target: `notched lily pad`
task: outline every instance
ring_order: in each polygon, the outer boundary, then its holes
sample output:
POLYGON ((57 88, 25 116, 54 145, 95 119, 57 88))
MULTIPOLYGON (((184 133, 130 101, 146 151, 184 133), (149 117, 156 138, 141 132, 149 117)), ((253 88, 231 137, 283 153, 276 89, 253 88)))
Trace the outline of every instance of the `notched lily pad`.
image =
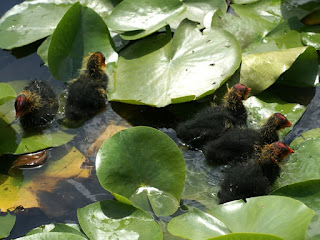
POLYGON ((171 215, 177 210, 183 189, 185 177, 185 163, 182 154, 174 142, 165 134, 155 129, 148 127, 136 127, 120 131, 104 142, 97 155, 96 166, 98 179, 104 188, 114 194, 117 199, 128 203, 132 202, 135 205, 146 210, 152 210, 158 215, 171 215))
POLYGON ((154 35, 136 42, 123 50, 120 54, 117 68, 113 78, 113 83, 109 83, 109 100, 137 104, 145 104, 153 106, 162 107, 172 103, 177 103, 189 101, 197 99, 212 93, 224 83, 236 70, 239 67, 241 51, 237 41, 229 32, 219 29, 205 29, 202 33, 198 30, 195 23, 185 19, 179 26, 171 41, 171 32, 167 30, 167 34, 154 35))
POLYGON ((83 208, 78 209, 77 213, 79 222, 83 230, 90 239, 141 239, 160 240, 164 238, 160 227, 149 214, 140 209, 134 207, 134 206, 111 200, 104 200, 106 201, 97 202, 89 205, 83 208))
POLYGON ((314 211, 302 203, 291 198, 279 196, 263 196, 261 197, 248 198, 246 203, 242 200, 233 201, 219 206, 209 211, 209 213, 220 220, 234 233, 239 232, 250 233, 262 233, 275 235, 290 240, 295 240, 304 239, 308 225, 314 215, 314 211))

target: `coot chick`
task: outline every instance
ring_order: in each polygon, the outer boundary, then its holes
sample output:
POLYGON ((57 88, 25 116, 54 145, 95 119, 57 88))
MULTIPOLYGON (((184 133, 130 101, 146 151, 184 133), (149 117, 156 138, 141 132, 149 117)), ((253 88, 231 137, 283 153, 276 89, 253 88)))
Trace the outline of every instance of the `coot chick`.
POLYGON ((102 53, 96 52, 89 55, 87 59, 87 64, 84 71, 81 72, 79 77, 76 80, 72 81, 68 88, 68 92, 66 104, 65 109, 65 113, 66 119, 71 120, 71 121, 88 119, 100 111, 105 108, 107 99, 106 95, 106 91, 108 79, 105 73, 105 58, 102 53))
POLYGON ((19 118, 20 123, 21 127, 25 130, 30 129, 34 129, 46 127, 54 118, 58 110, 59 105, 57 97, 53 90, 45 83, 39 80, 32 80, 29 84, 22 92, 20 92, 15 101, 16 118, 19 118))
POLYGON ((215 140, 208 142, 203 148, 203 152, 207 160, 211 163, 219 163, 238 162, 248 158, 252 156, 255 152, 260 150, 262 146, 266 144, 270 144, 274 142, 279 140, 278 131, 286 127, 290 127, 292 125, 288 120, 282 113, 276 113, 269 117, 264 125, 260 129, 240 128, 236 128, 230 129, 224 133, 221 137, 215 140))
POLYGON ((273 185, 280 172, 280 166, 285 158, 294 151, 281 142, 276 142, 264 146, 259 156, 254 157, 245 162, 236 165, 232 167, 225 173, 223 181, 221 183, 221 188, 218 193, 219 203, 223 203, 234 200, 241 199, 245 200, 246 198, 265 195, 269 194, 271 186, 273 185))
POLYGON ((180 123, 177 128, 177 133, 178 137, 192 148, 201 148, 207 141, 215 139, 219 137, 226 130, 235 126, 242 126, 246 125, 247 113, 242 101, 248 99, 248 94, 251 89, 241 84, 236 84, 225 95, 221 106, 213 106, 207 107, 199 112, 191 119, 183 123, 180 123))

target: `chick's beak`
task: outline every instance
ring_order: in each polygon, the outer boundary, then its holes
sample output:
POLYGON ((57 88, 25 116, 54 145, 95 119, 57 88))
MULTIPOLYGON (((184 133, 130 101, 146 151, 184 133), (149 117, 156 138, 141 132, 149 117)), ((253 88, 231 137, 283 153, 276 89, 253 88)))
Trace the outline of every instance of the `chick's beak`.
POLYGON ((285 125, 285 127, 291 127, 292 125, 292 124, 288 119, 285 125))

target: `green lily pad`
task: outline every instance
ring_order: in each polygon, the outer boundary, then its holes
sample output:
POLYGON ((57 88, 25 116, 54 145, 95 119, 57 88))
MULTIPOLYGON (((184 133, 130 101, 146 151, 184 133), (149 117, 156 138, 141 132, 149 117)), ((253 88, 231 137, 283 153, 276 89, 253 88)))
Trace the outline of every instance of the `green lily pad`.
POLYGON ((307 32, 302 32, 302 38, 301 40, 304 45, 312 46, 318 50, 320 50, 320 28, 316 28, 314 32, 309 31, 307 32))
POLYGON ((279 132, 280 139, 288 133, 292 129, 294 125, 300 118, 306 109, 306 107, 302 105, 293 103, 287 103, 283 101, 278 97, 270 94, 265 91, 257 96, 252 96, 247 99, 244 104, 248 112, 248 121, 249 126, 253 127, 257 127, 262 125, 265 119, 269 117, 274 113, 279 112, 285 115, 290 122, 292 123, 292 127, 286 128, 279 132))
POLYGON ((226 30, 233 34, 238 40, 240 45, 243 52, 245 52, 247 47, 256 42, 261 43, 263 38, 278 25, 281 21, 281 0, 275 0, 271 1, 267 0, 260 0, 260 1, 251 3, 244 5, 232 4, 231 6, 236 14, 225 13, 218 11, 213 15, 212 22, 212 26, 221 28, 226 30))
POLYGON ((187 10, 178 16, 171 22, 170 23, 170 27, 176 29, 182 21, 186 18, 192 21, 197 22, 200 24, 200 28, 204 26, 204 18, 208 13, 219 9, 223 12, 227 12, 227 5, 225 0, 216 0, 212 1, 204 0, 184 0, 182 1, 185 6, 186 6, 187 10))
POLYGON ((185 163, 182 154, 174 142, 165 134, 155 129, 148 127, 135 127, 121 131, 105 141, 99 150, 96 162, 97 175, 102 187, 114 194, 117 199, 128 203, 132 202, 135 205, 143 209, 149 210, 150 204, 155 214, 160 215, 171 215, 177 210, 183 189, 185 177, 185 163))
POLYGON ((288 19, 292 17, 297 17, 301 19, 309 14, 315 10, 320 8, 319 3, 317 0, 282 0, 281 3, 281 12, 282 16, 284 19, 288 19))
POLYGON ((11 231, 15 224, 16 218, 16 216, 14 215, 8 214, 4 216, 0 216, 0 239, 9 236, 11 231))
POLYGON ((48 36, 44 42, 39 46, 37 50, 37 54, 40 56, 43 61, 45 65, 48 65, 48 49, 49 49, 52 37, 52 35, 48 36))
POLYGON ((236 39, 229 32, 219 29, 206 29, 201 33, 197 28, 195 23, 187 20, 184 20, 177 29, 171 41, 171 31, 165 34, 155 35, 138 41, 126 48, 121 52, 119 57, 118 66, 114 75, 113 83, 110 83, 108 96, 110 101, 118 101, 136 104, 145 104, 153 106, 162 107, 172 103, 177 103, 195 100, 211 93, 222 85, 236 70, 239 66, 240 62, 240 48, 236 39))
POLYGON ((107 21, 109 28, 116 32, 121 33, 121 37, 128 40, 132 40, 141 38, 146 36, 154 32, 163 27, 184 11, 187 9, 180 0, 164 0, 160 1, 156 0, 124 0, 113 10, 110 16, 107 21))
POLYGON ((8 101, 16 97, 16 92, 14 90, 9 84, 5 83, 0 83, 0 106, 7 102, 8 101))
POLYGON ((193 240, 203 240, 214 237, 227 234, 231 232, 224 224, 224 223, 207 213, 203 212, 198 209, 194 209, 187 213, 174 218, 170 221, 167 227, 169 232, 174 235, 193 240))
POLYGON ((68 224, 55 223, 57 224, 51 224, 43 225, 33 229, 26 234, 26 236, 27 236, 39 233, 54 232, 59 232, 70 233, 81 236, 81 237, 85 237, 86 236, 82 233, 78 224, 72 224, 66 223, 68 224))
POLYGON ((78 209, 77 213, 79 222, 83 230, 90 239, 141 239, 160 240, 164 238, 160 227, 149 214, 140 209, 134 207, 134 206, 111 200, 104 200, 106 201, 97 202, 89 205, 83 208, 78 209))
POLYGON ((36 1, 25 1, 22 3, 15 6, 3 15, 0 21, 0 35, 2 36, 0 39, 0 48, 7 49, 23 46, 43 38, 52 34, 61 18, 74 3, 78 2, 93 9, 94 10, 105 19, 106 19, 111 12, 113 8, 112 0, 66 0, 62 1, 50 0, 38 0, 36 1))
POLYGON ((248 198, 246 203, 241 200, 233 201, 219 206, 209 211, 209 213, 220 220, 233 232, 241 232, 264 233, 278 236, 288 240, 297 240, 304 239, 307 228, 310 221, 314 215, 314 211, 302 203, 291 198, 279 196, 263 196, 261 197, 248 198))
MULTIPOLYGON (((249 54, 242 57, 242 62, 240 74, 240 83, 244 84, 252 89, 252 94, 257 94, 263 91, 269 87, 275 82, 276 82, 280 75, 287 71, 291 67, 301 54, 313 54, 315 48, 309 47, 302 47, 298 48, 293 48, 284 50, 254 54, 249 54), (311 50, 307 48, 312 48, 311 50)), ((310 78, 307 77, 303 83, 310 82, 310 78)), ((311 79, 314 84, 315 79, 311 79)), ((310 64, 308 61, 304 64, 310 64)), ((316 60, 311 57, 311 59, 316 60)))
POLYGON ((53 34, 48 52, 48 64, 50 71, 55 78, 62 81, 67 81, 78 76, 82 63, 83 58, 89 55, 89 53, 99 51, 105 55, 106 59, 106 63, 117 61, 117 54, 113 48, 113 41, 110 36, 108 28, 101 17, 91 9, 83 6, 78 3, 75 3, 62 18, 53 34))
POLYGON ((300 137, 296 139, 291 143, 290 147, 294 149, 295 153, 291 155, 289 159, 283 166, 281 175, 276 184, 278 188, 296 183, 303 182, 310 180, 320 179, 320 162, 319 158, 320 150, 320 145, 319 141, 320 135, 320 129, 314 129, 303 133, 300 137))
POLYGON ((44 233, 40 233, 34 234, 27 236, 18 238, 15 240, 59 240, 63 239, 74 240, 87 240, 87 238, 79 236, 80 235, 70 233, 58 232, 46 232, 44 233))
POLYGON ((229 234, 213 238, 206 240, 283 240, 283 238, 280 238, 280 237, 268 234, 247 233, 246 233, 233 233, 229 234))
POLYGON ((247 4, 260 1, 261 0, 232 0, 230 1, 234 4, 247 4))

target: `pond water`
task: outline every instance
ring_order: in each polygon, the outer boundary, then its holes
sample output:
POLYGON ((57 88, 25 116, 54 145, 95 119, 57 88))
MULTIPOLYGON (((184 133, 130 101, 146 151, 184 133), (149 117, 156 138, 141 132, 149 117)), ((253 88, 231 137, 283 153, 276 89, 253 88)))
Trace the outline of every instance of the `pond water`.
MULTIPOLYGON (((95 162, 95 154, 86 154, 89 148, 106 129, 110 125, 125 127, 144 125, 155 127, 167 134, 178 144, 182 151, 187 164, 187 174, 186 185, 189 189, 184 192, 184 199, 182 203, 191 206, 199 207, 215 205, 217 199, 213 192, 217 192, 218 184, 227 165, 214 168, 207 165, 201 152, 188 150, 179 141, 174 130, 176 123, 189 116, 202 106, 207 105, 212 98, 209 97, 200 101, 170 106, 160 109, 143 106, 137 106, 119 103, 109 103, 107 109, 88 121, 82 126, 76 130, 77 136, 69 143, 57 148, 50 149, 45 165, 37 169, 25 169, 21 171, 25 182, 42 173, 52 164, 64 156, 74 147, 87 157, 92 167, 95 162), (195 197, 204 201, 191 201, 195 197), (202 191, 197 191, 200 186, 202 191)), ((33 208, 17 211, 17 221, 8 239, 22 236, 32 229, 40 225, 58 222, 64 223, 66 222, 77 223, 76 210, 93 202, 108 199, 113 199, 113 196, 101 187, 93 169, 89 178, 84 179, 68 178, 58 182, 51 191, 38 191, 37 196, 40 203, 40 208, 33 208)), ((58 94, 62 93, 65 88, 64 84, 54 79, 40 58, 35 52, 41 41, 30 45, 9 51, 0 50, 0 82, 23 81, 29 81, 35 79, 39 79, 49 82, 58 94)), ((290 143, 296 136, 309 129, 320 127, 319 113, 320 93, 319 88, 314 99, 301 119, 292 132, 287 135, 285 139, 286 143, 290 143)), ((308 89, 304 92, 294 97, 307 106, 314 94, 314 89, 308 89)), ((9 1, 2 1, 0 5, 0 17, 13 6, 23 0, 13 0, 9 1)), ((5 174, 15 157, 7 156, 0 159, 3 164, 0 168, 0 173, 5 174)), ((293 90, 285 97, 289 101, 293 90)), ((170 217, 159 219, 168 222, 170 217)), ((278 87, 275 91, 285 92, 278 87)))

